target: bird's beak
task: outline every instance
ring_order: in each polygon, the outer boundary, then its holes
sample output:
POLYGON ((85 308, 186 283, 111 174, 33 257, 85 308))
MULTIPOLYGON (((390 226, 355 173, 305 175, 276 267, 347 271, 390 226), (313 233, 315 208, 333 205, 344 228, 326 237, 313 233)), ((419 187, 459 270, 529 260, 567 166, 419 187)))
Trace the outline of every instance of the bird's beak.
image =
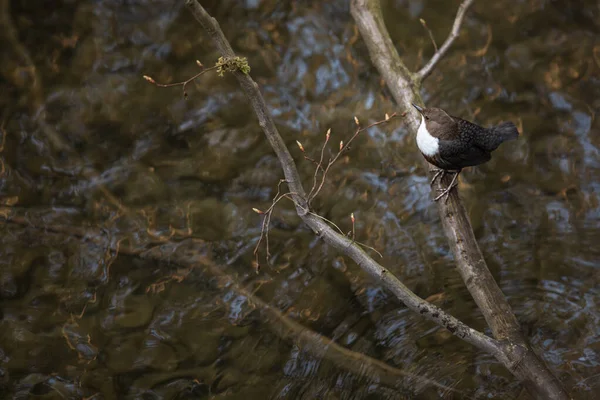
POLYGON ((417 104, 412 103, 413 107, 415 107, 417 110, 418 111, 422 114, 423 110, 423 108, 419 106, 415 105, 417 104))

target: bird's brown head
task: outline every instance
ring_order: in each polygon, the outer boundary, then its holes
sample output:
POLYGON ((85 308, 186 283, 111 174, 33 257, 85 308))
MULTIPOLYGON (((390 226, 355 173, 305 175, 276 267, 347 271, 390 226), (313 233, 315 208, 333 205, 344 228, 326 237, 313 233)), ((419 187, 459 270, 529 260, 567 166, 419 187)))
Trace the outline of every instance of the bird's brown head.
POLYGON ((413 104, 413 105, 419 112, 423 117, 425 121, 427 128, 430 132, 434 131, 438 129, 446 129, 450 127, 455 127, 456 121, 452 117, 443 110, 439 108, 424 108, 413 104))

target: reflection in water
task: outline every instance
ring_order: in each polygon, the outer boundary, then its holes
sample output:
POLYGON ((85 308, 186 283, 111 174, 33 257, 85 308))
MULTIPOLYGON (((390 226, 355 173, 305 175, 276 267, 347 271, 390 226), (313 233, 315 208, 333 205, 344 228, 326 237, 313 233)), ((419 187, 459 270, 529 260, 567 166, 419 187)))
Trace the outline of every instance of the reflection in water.
MULTIPOLYGON (((22 218, 23 225, 3 225, 0 264, 0 394, 7 398, 189 398, 228 397, 297 399, 330 398, 516 398, 522 389, 492 357, 481 353, 403 308, 350 261, 338 256, 302 226, 290 204, 281 200, 270 224, 270 266, 262 260, 259 275, 251 268, 261 220, 251 208, 268 209, 282 175, 278 164, 235 80, 206 73, 189 87, 186 101, 179 88, 159 89, 141 79, 146 74, 162 82, 176 82, 198 73, 197 59, 210 66, 218 56, 210 42, 179 2, 82 2, 32 8, 15 1, 2 0, 3 63, 1 74, 0 202, 22 218), (252 297, 266 301, 289 318, 355 352, 365 354, 414 375, 391 379, 379 370, 344 368, 321 348, 289 337, 287 326, 269 315, 252 297), (186 266, 127 253, 126 249, 179 241, 193 235, 193 256, 213 259, 229 280, 198 263, 186 266), (118 258, 107 248, 122 249, 118 258)), ((600 109, 598 7, 592 0, 566 4, 538 1, 476 3, 453 50, 424 85, 425 102, 489 125, 505 120, 518 121, 523 137, 498 152, 490 163, 463 173, 460 189, 485 256, 531 342, 576 398, 592 398, 600 389, 600 315, 598 311, 600 252, 600 130, 595 113, 600 109)), ((311 156, 318 152, 329 127, 333 143, 348 139, 354 130, 353 116, 371 122, 397 110, 376 72, 349 15, 347 3, 347 2, 216 1, 208 5, 237 51, 246 57, 305 181, 311 181, 315 166, 300 156, 294 142, 300 140, 311 156)), ((383 253, 383 262, 413 290, 479 330, 486 325, 454 269, 411 132, 397 119, 360 136, 348 154, 335 167, 313 207, 348 233, 352 228, 348 215, 356 213, 356 238, 383 253)), ((455 2, 410 0, 384 3, 388 29, 409 67, 416 68, 431 54, 431 44, 418 19, 425 18, 438 42, 447 34, 454 14, 455 2)), ((170 260, 185 250, 161 248, 163 260, 170 260)))

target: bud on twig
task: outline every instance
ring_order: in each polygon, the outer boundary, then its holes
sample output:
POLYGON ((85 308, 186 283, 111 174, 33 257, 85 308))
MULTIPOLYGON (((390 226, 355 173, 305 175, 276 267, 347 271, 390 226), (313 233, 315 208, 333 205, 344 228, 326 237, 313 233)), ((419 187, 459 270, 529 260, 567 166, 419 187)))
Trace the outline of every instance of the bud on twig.
POLYGON ((341 152, 344 146, 344 144, 343 139, 342 141, 340 141, 339 149, 341 152))
POLYGON ((351 220, 354 225, 355 222, 355 218, 353 213, 351 213, 351 220))
POLYGON ((385 113, 385 119, 387 122, 390 118, 388 114, 389 113, 385 113))
POLYGON ((264 214, 264 212, 256 208, 252 208, 252 210, 258 214, 264 214))
POLYGON ((257 275, 259 273, 261 268, 260 269, 260 265, 257 261, 253 260, 255 261, 252 261, 252 267, 254 270, 257 275))
POLYGON ((326 133, 326 143, 328 142, 330 138, 331 128, 329 128, 326 133))
POLYGON ((149 77, 151 76, 144 75, 143 78, 151 83, 155 84, 156 83, 153 78, 149 77))
POLYGON ((198 60, 196 60, 197 65, 201 68, 203 68, 203 64, 198 60))
POLYGON ((360 125, 359 119, 355 116, 354 115, 354 120, 356 124, 356 125, 360 125))
POLYGON ((305 150, 302 144, 297 140, 296 141, 296 142, 299 148, 302 152, 305 152, 305 150))

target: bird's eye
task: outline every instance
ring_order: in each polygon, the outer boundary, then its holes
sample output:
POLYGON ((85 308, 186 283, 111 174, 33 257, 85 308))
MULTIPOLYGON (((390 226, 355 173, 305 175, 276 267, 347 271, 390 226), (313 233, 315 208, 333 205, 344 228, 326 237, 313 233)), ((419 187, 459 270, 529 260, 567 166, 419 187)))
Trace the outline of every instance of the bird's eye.
POLYGON ((431 119, 427 116, 425 116, 425 119, 427 120, 431 119))

